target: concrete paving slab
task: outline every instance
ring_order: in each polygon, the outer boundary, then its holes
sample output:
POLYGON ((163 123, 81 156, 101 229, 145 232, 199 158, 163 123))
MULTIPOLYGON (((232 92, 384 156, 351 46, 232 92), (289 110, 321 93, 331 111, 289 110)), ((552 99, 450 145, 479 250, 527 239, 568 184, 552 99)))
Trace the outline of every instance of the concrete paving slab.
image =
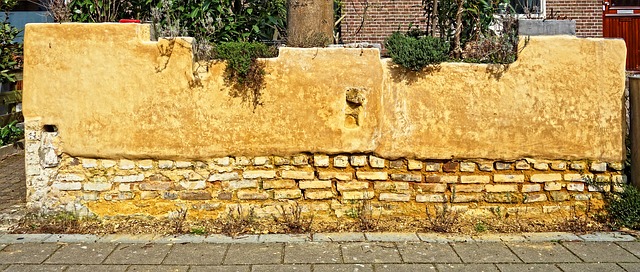
POLYGON ((501 272, 525 272, 523 271, 532 272, 563 272, 553 264, 495 264, 501 272))
POLYGON ((580 237, 572 233, 562 232, 545 232, 541 233, 522 233, 529 241, 536 242, 548 242, 569 241, 583 241, 580 237))
POLYGON ((548 242, 538 242, 534 243, 528 242, 530 243, 507 243, 507 245, 524 263, 544 263, 567 262, 581 262, 581 260, 568 250, 558 243, 548 242))
POLYGON ((301 264, 330 263, 342 263, 342 259, 340 245, 336 243, 309 242, 307 243, 297 243, 287 244, 284 249, 284 263, 301 264))
POLYGON ((234 237, 232 237, 220 234, 213 234, 206 236, 204 240, 202 241, 205 243, 258 243, 258 241, 259 235, 242 235, 234 237))
POLYGON ((368 241, 377 242, 416 242, 421 240, 415 233, 381 232, 370 232, 365 234, 365 236, 368 241))
POLYGON ((247 265, 233 265, 229 266, 191 266, 189 270, 189 272, 249 272, 251 269, 251 267, 247 265))
POLYGON ((624 272, 624 270, 620 267, 614 263, 562 263, 557 265, 562 271, 567 272, 605 272, 603 271, 610 272, 624 272))
POLYGON ((611 242, 582 242, 580 243, 563 243, 564 246, 585 262, 640 262, 640 260, 635 256, 616 244, 611 242))
POLYGON ((617 242, 629 241, 633 241, 637 240, 632 236, 627 234, 625 234, 618 232, 597 232, 578 236, 581 238, 585 241, 598 242, 617 242))
POLYGON ((63 271, 68 267, 64 265, 11 265, 5 270, 3 271, 10 272, 56 272, 63 271))
POLYGON ((617 244, 628 251, 635 255, 635 256, 640 258, 640 242, 618 242, 617 244))
POLYGON ((37 264, 41 263, 54 253, 59 247, 59 245, 55 244, 27 243, 22 243, 18 244, 11 244, 4 248, 0 252, 0 264, 37 264))
POLYGON ((128 266, 129 265, 70 265, 66 271, 64 272, 123 272, 127 270, 128 266))
POLYGON ((68 244, 62 246, 44 262, 48 264, 101 264, 111 252, 116 248, 117 244, 105 243, 83 243, 81 244, 68 244))
POLYGON ((108 264, 160 264, 171 249, 172 245, 147 243, 149 244, 130 244, 119 244, 103 263, 108 264))
POLYGON ((510 249, 505 245, 501 243, 453 243, 452 247, 458 254, 465 263, 521 263, 520 259, 510 251, 510 249))
POLYGON ((344 262, 347 263, 401 263, 402 261, 395 244, 391 243, 375 242, 356 242, 354 243, 347 243, 341 244, 341 248, 344 262))
POLYGON ((97 235, 83 234, 53 234, 43 241, 46 243, 54 243, 58 242, 63 243, 94 243, 98 241, 101 237, 97 235))
POLYGON ((152 234, 139 234, 135 235, 129 234, 109 234, 101 237, 98 241, 102 243, 128 243, 141 244, 150 242, 154 239, 156 235, 152 234))
POLYGON ((281 263, 283 258, 284 244, 276 243, 266 244, 262 243, 260 244, 230 244, 223 264, 274 264, 281 263))
POLYGON ((184 272, 188 271, 189 267, 187 266, 182 266, 164 265, 158 266, 160 265, 132 265, 128 268, 127 272, 133 271, 146 272, 184 272))
POLYGON ((436 264, 437 271, 442 272, 473 272, 471 271, 480 272, 499 272, 497 268, 494 264, 436 264))
POLYGON ((311 235, 309 234, 264 234, 259 236, 258 241, 258 242, 263 243, 295 243, 306 242, 311 240, 311 235))
POLYGON ((179 235, 161 236, 157 236, 150 242, 155 243, 172 243, 176 244, 183 243, 200 243, 204 242, 205 236, 201 235, 196 235, 187 234, 183 235, 179 235))
POLYGON ((348 232, 343 233, 313 233, 313 241, 318 242, 361 242, 366 240, 364 233, 348 232))
POLYGON ((52 235, 50 234, 4 234, 0 236, 0 244, 7 243, 38 243, 43 242, 52 235))
POLYGON ((313 264, 313 272, 373 272, 373 265, 369 264, 313 264))
POLYGON ((404 262, 413 263, 458 263, 462 262, 456 253, 450 245, 445 243, 399 243, 397 246, 404 262))
POLYGON ((468 235, 457 235, 453 234, 435 233, 419 233, 417 234, 422 241, 427 242, 449 243, 450 242, 470 242, 474 241, 472 237, 468 235))
POLYGON ((618 263, 619 267, 620 266, 628 272, 640 272, 640 263, 618 263))
POLYGON ((195 244, 189 243, 187 244, 175 244, 164 259, 163 264, 184 265, 221 265, 228 246, 227 244, 195 244))
POLYGON ((311 270, 311 265, 297 265, 283 264, 281 265, 255 265, 253 266, 251 271, 254 272, 310 272, 311 270))
POLYGON ((376 272, 405 272, 426 271, 436 271, 435 265, 431 264, 375 264, 374 266, 376 272))

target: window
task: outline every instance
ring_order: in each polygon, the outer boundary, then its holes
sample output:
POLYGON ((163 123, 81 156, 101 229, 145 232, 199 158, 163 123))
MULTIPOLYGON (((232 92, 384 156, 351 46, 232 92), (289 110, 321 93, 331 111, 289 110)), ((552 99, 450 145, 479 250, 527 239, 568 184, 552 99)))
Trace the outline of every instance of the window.
POLYGON ((531 15, 540 15, 544 13, 543 0, 510 0, 510 5, 514 8, 516 13, 518 14, 531 15))
POLYGON ((640 0, 612 0, 611 2, 611 6, 615 7, 618 6, 640 6, 640 0))

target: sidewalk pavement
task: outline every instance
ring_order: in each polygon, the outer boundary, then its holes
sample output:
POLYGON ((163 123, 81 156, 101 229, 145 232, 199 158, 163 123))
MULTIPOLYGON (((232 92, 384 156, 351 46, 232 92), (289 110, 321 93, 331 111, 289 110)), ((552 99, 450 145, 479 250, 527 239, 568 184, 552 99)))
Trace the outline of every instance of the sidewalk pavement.
POLYGON ((10 234, 0 235, 0 270, 5 271, 247 271, 389 271, 397 272, 412 271, 546 271, 584 272, 593 271, 640 271, 640 241, 629 235, 614 232, 582 235, 562 233, 489 234, 477 236, 425 233, 336 233, 289 235, 277 234, 241 236, 235 239, 221 235, 200 236, 196 235, 164 236, 142 235, 108 235, 104 236, 86 235, 32 234, 28 235, 10 234))
POLYGON ((518 271, 577 271, 581 272, 598 271, 615 271, 640 272, 640 241, 629 235, 614 232, 580 235, 562 233, 487 234, 478 236, 426 233, 334 233, 295 235, 272 234, 243 236, 236 239, 221 235, 191 235, 169 236, 139 235, 80 235, 34 234, 27 235, 11 234, 2 234, 1 229, 5 229, 24 215, 25 184, 23 152, 0 161, 0 182, 0 271, 265 271, 391 271, 395 272, 414 271, 500 271, 505 272, 518 271))

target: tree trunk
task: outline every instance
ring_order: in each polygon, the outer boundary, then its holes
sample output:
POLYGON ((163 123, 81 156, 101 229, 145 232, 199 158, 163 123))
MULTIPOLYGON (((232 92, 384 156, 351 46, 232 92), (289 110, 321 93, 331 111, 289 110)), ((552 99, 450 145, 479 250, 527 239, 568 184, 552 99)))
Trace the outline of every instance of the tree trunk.
POLYGON ((333 42, 334 15, 333 8, 333 0, 288 0, 287 31, 287 45, 294 47, 323 47, 333 42))
POLYGON ((438 25, 438 21, 439 13, 438 8, 439 0, 433 0, 432 11, 432 17, 431 24, 430 35, 434 37, 436 36, 436 31, 435 31, 438 25))

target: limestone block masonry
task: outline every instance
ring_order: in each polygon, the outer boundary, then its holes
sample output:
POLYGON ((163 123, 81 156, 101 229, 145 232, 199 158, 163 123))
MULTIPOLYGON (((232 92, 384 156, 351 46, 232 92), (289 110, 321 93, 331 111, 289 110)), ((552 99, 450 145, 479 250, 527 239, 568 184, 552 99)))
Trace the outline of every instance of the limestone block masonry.
MULTIPOLYGON (((291 204, 293 200, 308 213, 341 217, 358 201, 369 201, 386 215, 402 216, 422 213, 426 207, 447 205, 457 210, 473 214, 494 212, 499 209, 524 216, 532 216, 559 211, 569 211, 574 208, 585 209, 590 205, 599 205, 602 199, 601 190, 610 190, 614 184, 625 180, 620 163, 610 162, 523 160, 514 162, 496 161, 461 161, 386 159, 364 154, 349 155, 303 154, 295 156, 226 157, 200 161, 115 160, 72 157, 63 154, 55 161, 34 161, 27 164, 30 186, 30 205, 49 211, 64 210, 86 215, 110 216, 147 214, 163 217, 178 209, 189 209, 191 216, 215 217, 240 204, 252 207, 258 216, 278 215, 275 206, 291 204), (567 165, 558 170, 535 170, 532 165, 553 165, 567 165), (592 187, 585 184, 594 180, 610 182, 605 186, 592 187), (479 165, 503 165, 500 169, 477 169, 479 165), (456 165, 447 169, 429 167, 425 165, 456 165), (305 162, 294 166, 294 157, 305 162), (516 164, 522 168, 527 165, 526 170, 518 170, 516 164), (582 169, 580 165, 587 165, 589 170, 582 169), (463 166, 476 169, 466 171, 463 166), (365 158, 363 165, 358 158, 365 158), (344 165, 345 156, 350 158, 344 165)), ((55 140, 55 134, 29 135, 28 158, 40 158, 36 152, 44 153, 35 147, 55 140)))
POLYGON ((309 49, 281 48, 278 58, 264 59, 266 74, 260 105, 254 108, 224 81, 224 62, 194 63, 189 38, 149 40, 149 25, 131 24, 29 24, 25 31, 24 100, 27 191, 28 206, 46 213, 64 211, 97 216, 134 215, 168 216, 186 208, 192 217, 215 218, 240 205, 252 207, 260 217, 279 213, 278 205, 298 205, 303 211, 334 218, 345 216, 362 201, 373 204, 385 216, 423 216, 426 207, 448 207, 475 216, 502 210, 532 217, 602 204, 602 190, 614 190, 615 184, 626 180, 622 173, 625 156, 624 82, 625 46, 622 40, 586 39, 564 36, 532 37, 523 47, 517 61, 509 65, 445 63, 418 73, 407 71, 380 57, 377 49, 309 49), (599 181, 607 186, 593 187, 588 181, 599 181))

